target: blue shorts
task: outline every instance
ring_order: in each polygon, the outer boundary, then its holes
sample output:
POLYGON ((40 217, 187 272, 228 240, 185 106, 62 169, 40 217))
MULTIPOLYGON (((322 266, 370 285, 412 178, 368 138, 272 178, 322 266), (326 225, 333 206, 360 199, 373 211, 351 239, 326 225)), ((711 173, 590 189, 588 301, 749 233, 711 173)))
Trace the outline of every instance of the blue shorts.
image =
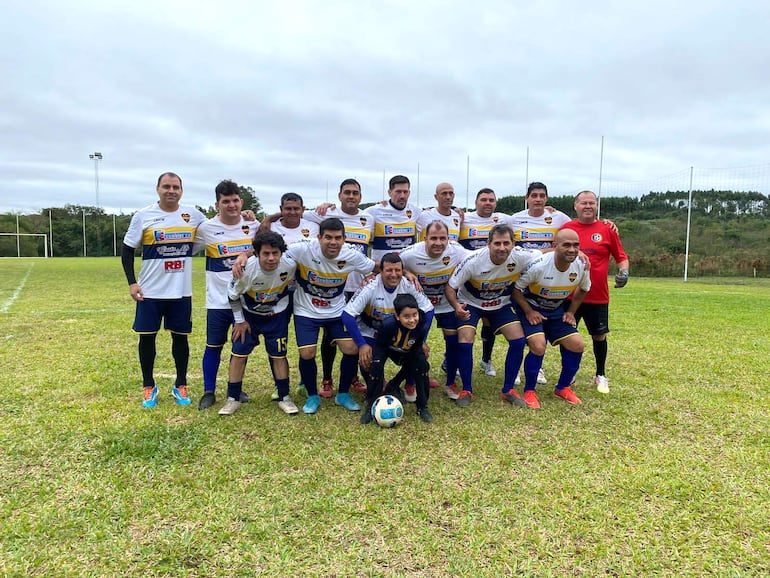
POLYGON ((496 335, 504 326, 520 322, 518 315, 511 304, 495 310, 484 310, 470 305, 466 305, 466 309, 470 312, 470 318, 465 321, 457 320, 457 329, 469 326, 475 329, 478 325, 479 320, 483 319, 487 319, 491 328, 496 335))
POLYGON ((520 314, 522 327, 524 334, 527 339, 537 334, 544 334, 546 338, 552 345, 556 345, 561 341, 573 334, 578 333, 577 328, 570 325, 561 320, 565 311, 563 307, 559 307, 557 310, 549 312, 537 311, 546 318, 540 323, 532 326, 527 320, 525 315, 521 311, 520 314))
POLYGON ((229 340, 229 334, 234 322, 232 310, 228 309, 207 309, 206 330, 206 343, 207 347, 223 347, 229 340))
POLYGON ((329 337, 330 343, 340 340, 352 338, 339 317, 327 319, 319 319, 300 316, 295 314, 294 317, 295 335, 298 347, 299 349, 317 345, 319 333, 321 328, 325 329, 329 337))
POLYGON ((161 320, 163 319, 165 329, 179 334, 190 334, 192 330, 192 298, 188 296, 177 299, 156 299, 146 298, 142 301, 137 301, 133 331, 142 334, 148 334, 157 333, 161 327, 161 320))
POLYGON ((244 316, 251 329, 251 333, 245 334, 245 341, 236 340, 232 342, 232 354, 239 357, 248 356, 259 343, 258 335, 264 335, 265 348, 269 356, 273 358, 286 358, 288 334, 289 313, 288 309, 274 315, 262 316, 246 312, 244 316))
POLYGON ((438 313, 434 314, 434 318, 436 319, 436 323, 439 328, 445 330, 451 330, 456 331, 459 323, 461 323, 457 318, 454 312, 453 311, 445 313, 438 313))

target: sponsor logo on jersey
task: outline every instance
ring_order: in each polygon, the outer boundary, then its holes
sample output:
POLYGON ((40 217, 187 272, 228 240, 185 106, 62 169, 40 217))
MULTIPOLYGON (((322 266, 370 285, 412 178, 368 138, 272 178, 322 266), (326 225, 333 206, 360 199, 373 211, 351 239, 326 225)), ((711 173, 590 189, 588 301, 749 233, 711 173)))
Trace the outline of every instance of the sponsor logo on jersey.
POLYGON ((551 232, 529 231, 521 231, 521 239, 535 240, 542 239, 547 239, 549 240, 553 238, 553 234, 551 232))
POLYGON ((217 250, 219 255, 225 255, 244 252, 253 246, 249 243, 243 243, 245 244, 235 245, 217 244, 217 250))
POLYGON ((386 225, 384 228, 384 233, 387 235, 401 235, 405 234, 409 235, 413 234, 413 228, 410 226, 400 226, 386 225))
POLYGON ((544 298, 551 299, 563 299, 567 298, 572 291, 571 289, 558 289, 545 287, 541 287, 538 293, 539 296, 544 298))
POLYGON ((468 237, 488 237, 489 231, 485 229, 481 229, 471 228, 469 229, 468 230, 468 237))
POLYGON ((307 279, 310 282, 317 285, 334 286, 342 284, 345 280, 344 278, 336 277, 324 277, 313 271, 308 271, 307 279))
POLYGON ((191 217, 189 213, 183 213, 182 212, 181 217, 185 222, 189 223, 191 217))
POLYGON ((603 237, 602 237, 601 233, 594 233, 593 235, 592 233, 591 240, 596 243, 597 243, 601 242, 603 237))
MULTIPOLYGON (((510 281, 499 281, 497 282, 482 282, 480 288, 481 291, 493 292, 499 290, 507 288, 510 285, 510 281)), ((490 298, 496 297, 496 295, 491 295, 490 298)))
POLYGON ((346 241, 351 242, 361 242, 368 243, 368 234, 364 233, 360 233, 353 231, 346 231, 346 241))
POLYGON ((180 271, 184 269, 184 260, 167 260, 163 262, 165 271, 170 271, 175 272, 180 271))
POLYGON ((241 228, 242 232, 247 235, 249 235, 250 231, 250 227, 247 225, 242 225, 241 228))
POLYGON ((422 284, 428 285, 443 284, 447 283, 451 275, 446 273, 435 274, 417 274, 418 280, 422 284))
POLYGON ((192 240, 193 236, 191 231, 175 231, 167 232, 163 230, 154 231, 154 240, 157 242, 186 241, 192 240))

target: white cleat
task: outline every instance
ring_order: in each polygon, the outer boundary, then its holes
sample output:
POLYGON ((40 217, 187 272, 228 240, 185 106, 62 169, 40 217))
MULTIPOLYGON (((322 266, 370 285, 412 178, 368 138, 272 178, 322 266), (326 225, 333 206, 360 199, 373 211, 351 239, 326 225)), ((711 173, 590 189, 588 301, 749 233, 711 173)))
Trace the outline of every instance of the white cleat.
POLYGON ((238 411, 241 407, 241 402, 231 397, 228 397, 223 407, 219 410, 218 414, 222 416, 227 416, 232 415, 238 411))
POLYGON ((288 415, 294 415, 298 414, 299 410, 298 408, 288 395, 278 401, 278 407, 288 415))
POLYGON ((547 380, 541 368, 539 371, 537 378, 537 384, 546 384, 547 380))
POLYGON ((604 394, 608 394, 610 390, 609 391, 609 386, 608 379, 602 375, 598 375, 594 377, 594 383, 598 392, 604 394))
POLYGON ((496 376, 496 371, 492 364, 491 360, 488 362, 481 360, 479 362, 479 367, 484 371, 487 376, 496 376))

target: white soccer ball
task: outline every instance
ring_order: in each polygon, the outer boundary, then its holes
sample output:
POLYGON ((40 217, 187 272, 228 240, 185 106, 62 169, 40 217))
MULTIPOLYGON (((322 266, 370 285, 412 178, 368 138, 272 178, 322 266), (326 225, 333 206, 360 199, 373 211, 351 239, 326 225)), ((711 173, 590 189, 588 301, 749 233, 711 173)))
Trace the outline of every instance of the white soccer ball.
POLYGON ((403 414, 403 408, 401 402, 395 397, 391 395, 384 395, 377 398, 372 406, 371 411, 372 415, 377 423, 384 428, 393 428, 402 420, 403 414))

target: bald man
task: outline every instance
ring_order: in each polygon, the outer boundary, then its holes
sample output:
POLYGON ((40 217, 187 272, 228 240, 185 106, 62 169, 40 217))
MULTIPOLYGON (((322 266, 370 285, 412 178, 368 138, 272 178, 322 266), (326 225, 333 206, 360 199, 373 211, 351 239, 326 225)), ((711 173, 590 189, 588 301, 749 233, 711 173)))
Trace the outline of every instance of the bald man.
POLYGON ((454 188, 450 183, 442 182, 437 185, 434 196, 437 203, 436 207, 424 210, 418 217, 416 224, 418 240, 425 241, 425 232, 429 224, 434 221, 440 221, 446 224, 448 231, 448 239, 450 242, 459 240, 460 226, 463 217, 457 210, 453 209, 455 194, 454 188))
POLYGON ((591 287, 590 275, 582 261, 578 257, 580 242, 576 231, 563 229, 556 234, 553 251, 531 261, 516 283, 513 296, 529 350, 524 362, 525 383, 523 397, 529 408, 537 409, 541 406, 536 393, 537 378, 546 348, 546 339, 553 345, 559 345, 562 358, 562 370, 554 392, 556 396, 572 404, 580 404, 581 400, 575 395, 570 386, 579 368, 584 348, 583 340, 578 332, 575 313, 591 287))

